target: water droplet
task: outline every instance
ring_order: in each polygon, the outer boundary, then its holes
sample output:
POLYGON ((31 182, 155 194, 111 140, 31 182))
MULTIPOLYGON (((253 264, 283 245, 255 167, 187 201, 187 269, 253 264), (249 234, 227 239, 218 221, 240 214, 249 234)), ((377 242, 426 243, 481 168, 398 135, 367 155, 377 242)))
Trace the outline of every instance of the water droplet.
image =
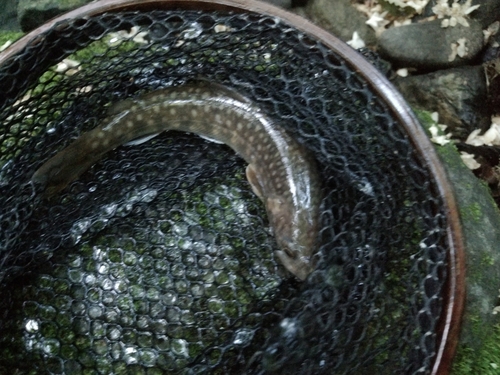
POLYGON ((126 282, 122 280, 119 280, 114 283, 114 290, 118 292, 119 293, 125 292, 127 289, 127 284, 126 282))
POLYGON ((83 219, 75 222, 70 230, 70 234, 74 244, 78 244, 80 241, 84 233, 88 230, 92 223, 93 222, 89 219, 83 219))
POLYGON ((176 294, 172 292, 168 292, 163 295, 163 302, 167 305, 173 305, 176 303, 177 299, 177 294, 176 294))
POLYGON ((282 331, 282 335, 289 338, 297 336, 299 332, 299 326, 295 320, 296 319, 286 318, 280 322, 280 327, 282 331))
POLYGON ((148 203, 154 200, 158 194, 158 191, 153 189, 149 189, 145 191, 144 191, 142 196, 141 201, 144 202, 148 203))
POLYGON ((101 263, 103 264, 98 265, 97 269, 98 273, 103 274, 107 274, 109 271, 109 264, 105 263, 101 263))
POLYGON ((39 329, 39 322, 35 320, 31 319, 30 319, 25 322, 25 327, 26 331, 30 333, 34 333, 38 331, 39 329))
POLYGON ((48 339, 43 342, 42 347, 44 352, 49 355, 54 355, 58 354, 60 347, 60 342, 54 339, 48 339))
POLYGON ((101 280, 101 288, 106 291, 109 290, 111 290, 113 287, 113 281, 107 278, 101 280))
POLYGON ((180 236, 184 236, 187 235, 189 227, 187 223, 184 223, 180 222, 182 223, 177 223, 172 226, 173 232, 178 235, 180 236))
POLYGON ((187 341, 183 339, 173 339, 171 345, 171 349, 173 353, 177 355, 181 355, 185 357, 189 357, 188 345, 187 341))
POLYGON ((201 35, 203 31, 203 30, 202 26, 198 23, 194 22, 189 25, 189 28, 185 29, 182 34, 182 38, 187 39, 194 39, 201 35))
POLYGON ((103 211, 106 215, 110 216, 114 215, 117 209, 118 206, 115 202, 114 204, 110 204, 106 205, 103 207, 103 211))
POLYGON ((195 284, 191 286, 191 293, 193 296, 194 297, 200 297, 204 295, 205 290, 203 285, 199 284, 195 284))
POLYGON ((136 348, 132 347, 126 347, 124 350, 123 360, 128 364, 134 364, 138 363, 139 355, 136 348))
POLYGON ((247 329, 242 328, 235 332, 235 338, 234 336, 233 344, 238 345, 245 345, 249 343, 252 339, 254 335, 254 331, 247 329))
POLYGON ((121 336, 121 332, 119 328, 120 327, 110 327, 112 328, 108 328, 107 335, 106 335, 108 339, 113 340, 118 340, 121 336))
POLYGON ((223 301, 217 298, 210 298, 208 301, 208 307, 211 312, 216 313, 222 313, 223 311, 223 305, 224 305, 223 301))
POLYGON ((94 305, 90 307, 88 311, 88 314, 90 318, 98 318, 102 315, 103 311, 101 307, 99 306, 94 305))
POLYGON ((140 358, 143 365, 149 367, 154 366, 156 362, 157 356, 156 352, 150 349, 142 349, 140 353, 140 358))

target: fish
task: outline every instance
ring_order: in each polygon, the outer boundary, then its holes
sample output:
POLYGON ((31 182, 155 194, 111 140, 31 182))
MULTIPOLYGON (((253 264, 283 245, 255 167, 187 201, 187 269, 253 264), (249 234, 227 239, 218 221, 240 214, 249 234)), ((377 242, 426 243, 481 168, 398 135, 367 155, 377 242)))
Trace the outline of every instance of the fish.
POLYGON ((265 206, 271 228, 278 246, 275 254, 285 268, 300 279, 305 280, 315 267, 314 255, 317 249, 319 210, 321 198, 321 187, 317 165, 311 153, 250 99, 227 86, 214 82, 197 81, 155 90, 137 97, 116 102, 110 106, 102 122, 95 128, 81 135, 68 146, 43 163, 33 174, 31 180, 44 186, 44 197, 50 198, 61 191, 110 151, 124 144, 168 130, 184 131, 226 144, 247 162, 246 176, 252 190, 265 206))

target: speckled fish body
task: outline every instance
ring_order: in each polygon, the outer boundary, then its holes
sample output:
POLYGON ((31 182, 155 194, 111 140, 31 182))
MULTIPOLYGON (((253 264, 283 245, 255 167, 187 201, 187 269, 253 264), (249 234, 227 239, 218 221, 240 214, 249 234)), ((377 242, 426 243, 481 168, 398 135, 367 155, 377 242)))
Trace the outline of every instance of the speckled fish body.
POLYGON ((154 91, 136 99, 130 99, 114 104, 100 126, 82 135, 71 144, 46 162, 34 173, 32 180, 45 186, 45 196, 51 196, 65 188, 68 184, 76 179, 109 151, 132 140, 167 130, 179 130, 194 133, 226 144, 248 162, 246 173, 254 193, 264 202, 279 248, 276 255, 287 269, 302 280, 313 270, 312 257, 316 249, 320 196, 319 178, 314 161, 306 150, 248 99, 225 86, 206 82, 198 82, 154 91))

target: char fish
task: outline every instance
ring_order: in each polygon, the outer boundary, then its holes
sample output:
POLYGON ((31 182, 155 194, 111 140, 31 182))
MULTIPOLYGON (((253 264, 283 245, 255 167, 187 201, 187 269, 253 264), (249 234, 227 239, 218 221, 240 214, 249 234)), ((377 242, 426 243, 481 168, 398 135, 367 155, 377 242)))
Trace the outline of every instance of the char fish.
POLYGON ((248 163, 246 175, 253 191, 264 203, 272 229, 279 247, 275 254, 285 267, 303 281, 314 267, 312 258, 317 247, 320 194, 320 182, 314 159, 305 148, 296 141, 248 98, 223 85, 203 81, 154 91, 137 98, 120 101, 110 107, 101 125, 83 134, 67 147, 45 162, 32 176, 32 181, 45 186, 45 196, 50 197, 62 190, 111 150, 130 141, 167 130, 178 130, 194 133, 227 144, 248 163))

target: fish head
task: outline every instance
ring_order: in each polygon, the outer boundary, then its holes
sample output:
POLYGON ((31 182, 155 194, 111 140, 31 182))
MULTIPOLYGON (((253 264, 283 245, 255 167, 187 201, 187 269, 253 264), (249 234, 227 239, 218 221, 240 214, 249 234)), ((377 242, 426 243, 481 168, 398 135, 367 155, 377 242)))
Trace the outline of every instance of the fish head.
POLYGON ((317 213, 312 210, 307 210, 298 208, 289 200, 283 197, 271 197, 266 199, 266 207, 271 227, 272 227, 279 249, 275 253, 280 261, 285 267, 289 271, 300 279, 304 281, 314 268, 313 257, 316 248, 317 220, 317 213))

